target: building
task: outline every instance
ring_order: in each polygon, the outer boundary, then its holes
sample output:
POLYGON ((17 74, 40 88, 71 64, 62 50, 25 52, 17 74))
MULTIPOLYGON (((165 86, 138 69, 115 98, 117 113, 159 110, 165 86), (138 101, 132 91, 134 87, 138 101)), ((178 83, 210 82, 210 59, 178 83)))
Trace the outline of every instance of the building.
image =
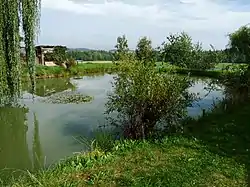
POLYGON ((45 45, 40 45, 35 47, 36 53, 36 62, 40 65, 46 65, 46 64, 45 57, 44 59, 46 53, 53 53, 54 49, 55 46, 45 45))
MULTIPOLYGON (((49 53, 53 53, 54 52, 54 48, 58 46, 46 45, 40 45, 35 47, 36 59, 36 63, 40 65, 49 66, 55 66, 56 64, 52 61, 46 61, 45 54, 49 53)), ((25 59, 25 47, 22 47, 21 45, 20 49, 21 57, 23 60, 23 62, 27 61, 25 59)), ((66 46, 62 46, 60 47, 65 47, 66 49, 66 46)))

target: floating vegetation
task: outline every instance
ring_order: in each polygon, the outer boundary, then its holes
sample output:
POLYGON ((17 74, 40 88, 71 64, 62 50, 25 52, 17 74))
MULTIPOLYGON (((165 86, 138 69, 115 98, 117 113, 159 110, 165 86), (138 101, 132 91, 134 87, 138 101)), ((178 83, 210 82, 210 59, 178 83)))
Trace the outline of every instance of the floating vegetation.
POLYGON ((45 99, 42 99, 42 102, 50 103, 55 104, 71 104, 69 103, 75 104, 79 104, 89 102, 94 99, 92 98, 94 97, 89 96, 79 93, 72 91, 67 91, 69 92, 65 92, 56 94, 50 96, 45 99))

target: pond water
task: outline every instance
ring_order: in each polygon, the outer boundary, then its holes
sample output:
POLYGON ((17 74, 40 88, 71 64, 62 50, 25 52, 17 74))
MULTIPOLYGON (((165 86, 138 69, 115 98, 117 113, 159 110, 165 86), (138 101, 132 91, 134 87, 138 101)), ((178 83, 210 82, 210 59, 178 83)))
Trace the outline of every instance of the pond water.
MULTIPOLYGON (((47 166, 67 156, 73 155, 72 153, 81 151, 85 149, 84 145, 79 143, 74 137, 80 136, 85 137, 90 137, 98 126, 104 124, 104 114, 107 92, 111 90, 111 82, 113 79, 113 75, 106 74, 97 76, 85 76, 79 79, 69 78, 55 79, 37 80, 36 97, 32 99, 29 89, 24 87, 22 102, 28 107, 29 111, 25 111, 20 109, 13 110, 1 109, 0 116, 0 169, 5 167, 9 168, 28 169, 35 167, 40 167, 44 164, 47 166), (79 104, 51 104, 40 102, 39 99, 44 98, 53 94, 67 90, 72 90, 72 88, 87 95, 93 96, 94 100, 89 103, 79 104), (27 115, 27 121, 25 118, 27 115)), ((212 105, 214 101, 223 97, 222 92, 213 90, 207 95, 208 91, 205 90, 207 79, 197 79, 194 84, 189 90, 194 93, 200 93, 200 98, 205 97, 198 102, 194 103, 194 107, 188 108, 189 115, 196 116, 201 114, 202 109, 208 109, 212 105)))

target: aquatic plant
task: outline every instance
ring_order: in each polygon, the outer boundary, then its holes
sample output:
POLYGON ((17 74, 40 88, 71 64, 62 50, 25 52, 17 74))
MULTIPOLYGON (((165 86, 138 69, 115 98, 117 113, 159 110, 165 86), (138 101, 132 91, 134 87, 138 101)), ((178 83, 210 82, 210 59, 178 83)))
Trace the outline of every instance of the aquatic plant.
POLYGON ((40 101, 54 104, 67 104, 71 103, 78 104, 82 103, 89 102, 94 98, 90 96, 89 96, 79 93, 72 91, 64 92, 52 95, 40 101))
POLYGON ((20 35, 21 31, 24 36, 24 40, 26 56, 26 59, 29 71, 31 81, 33 89, 35 86, 35 57, 34 42, 36 34, 38 30, 40 14, 40 10, 41 0, 0 0, 0 66, 0 105, 13 104, 20 95, 21 85, 20 77, 21 75, 20 47, 21 38, 20 35))

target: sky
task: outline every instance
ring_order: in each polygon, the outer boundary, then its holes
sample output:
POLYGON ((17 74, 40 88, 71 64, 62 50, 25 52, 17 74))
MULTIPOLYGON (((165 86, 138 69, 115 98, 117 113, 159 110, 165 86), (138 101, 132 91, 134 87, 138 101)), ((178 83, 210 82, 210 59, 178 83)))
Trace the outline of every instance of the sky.
POLYGON ((250 23, 250 0, 42 0, 41 19, 40 32, 38 40, 38 44, 58 45, 65 45, 71 48, 78 48, 82 47, 94 49, 102 49, 106 50, 113 49, 116 42, 116 37, 126 34, 130 48, 134 49, 140 37, 145 36, 149 37, 152 41, 154 47, 159 46, 166 38, 170 33, 178 33, 185 31, 192 37, 194 42, 202 42, 204 48, 208 48, 210 44, 214 45, 216 49, 224 49, 228 42, 227 35, 242 26, 250 23))

